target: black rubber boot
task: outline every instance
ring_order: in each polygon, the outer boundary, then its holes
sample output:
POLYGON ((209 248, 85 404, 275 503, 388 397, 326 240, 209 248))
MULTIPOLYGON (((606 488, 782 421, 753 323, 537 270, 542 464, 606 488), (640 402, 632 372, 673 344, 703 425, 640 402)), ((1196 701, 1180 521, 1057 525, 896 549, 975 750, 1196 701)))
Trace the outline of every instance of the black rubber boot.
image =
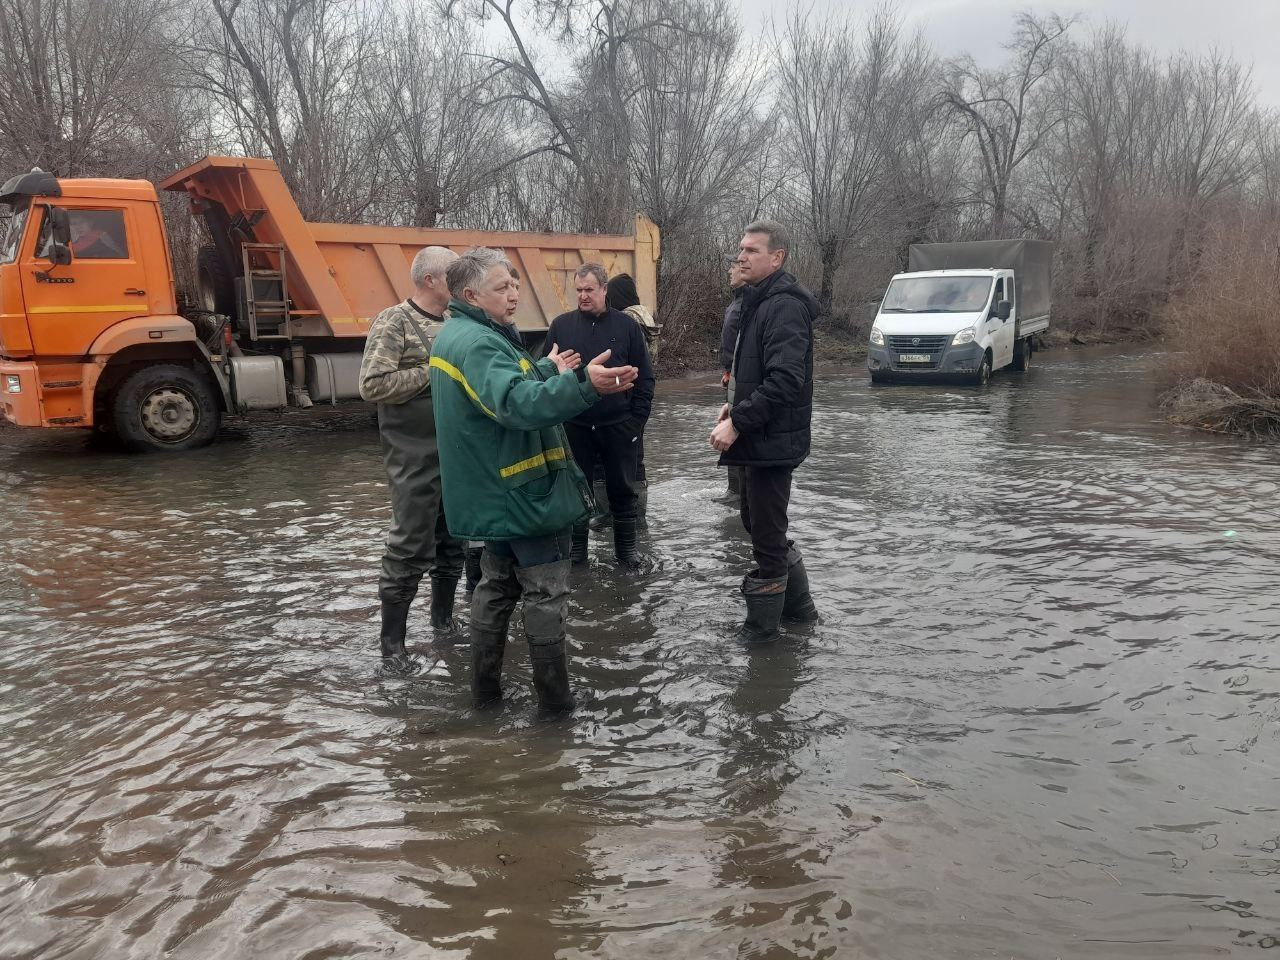
POLYGON ((802 556, 793 543, 789 543, 788 552, 788 576, 782 615, 788 621, 803 623, 816 623, 819 619, 818 611, 810 593, 810 587, 802 556))
POLYGON ((438 577, 432 576, 431 621, 433 629, 437 631, 455 633, 460 631, 461 625, 453 618, 458 577, 438 577))
POLYGON ((637 547, 637 521, 633 519, 629 520, 622 520, 615 517, 613 525, 613 533, 616 559, 618 563, 626 567, 633 568, 639 566, 639 555, 637 547))
POLYGON ((506 641, 505 634, 472 626, 471 633, 472 668, 472 691, 473 705, 477 710, 493 705, 502 700, 501 677, 506 641))
POLYGON ((776 640, 785 600, 788 576, 765 580, 749 574, 744 580, 741 589, 747 605, 746 619, 738 634, 740 639, 748 643, 767 643, 776 640))
POLYGON ((548 644, 529 644, 534 685, 539 704, 537 718, 544 721, 551 720, 571 712, 575 708, 576 703, 570 689, 566 646, 564 641, 548 644))
POLYGON ((466 549, 465 560, 465 573, 466 579, 465 594, 468 598, 474 591, 481 578, 481 561, 482 547, 470 547, 466 549))
POLYGON ((572 526, 570 560, 574 565, 587 563, 590 528, 586 522, 572 526))
POLYGON ((594 498, 597 505, 596 509, 589 521, 590 529, 599 530, 609 525, 613 519, 610 509, 605 484, 602 476, 596 479, 593 485, 594 498))
POLYGON ((382 600, 382 623, 380 639, 381 655, 381 669, 385 674, 399 676, 411 676, 420 672, 423 668, 422 662, 409 654, 405 646, 407 631, 407 622, 411 601, 406 600, 396 601, 382 600))

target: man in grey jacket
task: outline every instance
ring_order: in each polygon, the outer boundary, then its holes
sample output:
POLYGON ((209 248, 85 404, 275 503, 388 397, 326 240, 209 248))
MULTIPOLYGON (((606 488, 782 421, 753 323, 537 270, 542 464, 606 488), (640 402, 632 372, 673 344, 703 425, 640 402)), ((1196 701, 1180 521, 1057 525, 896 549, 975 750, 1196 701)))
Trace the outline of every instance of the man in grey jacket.
POLYGON ((380 640, 383 669, 390 674, 411 675, 421 670, 422 663, 408 654, 405 647, 409 610, 423 576, 430 570, 432 583, 431 621, 434 629, 454 630, 453 611, 457 583, 463 569, 464 545, 450 536, 441 504, 440 468, 429 377, 431 343, 443 324, 449 297, 444 274, 457 255, 443 247, 431 246, 418 252, 409 270, 415 293, 408 299, 383 311, 371 324, 360 372, 361 398, 377 403, 380 439, 390 487, 393 514, 379 579, 382 620, 380 640))

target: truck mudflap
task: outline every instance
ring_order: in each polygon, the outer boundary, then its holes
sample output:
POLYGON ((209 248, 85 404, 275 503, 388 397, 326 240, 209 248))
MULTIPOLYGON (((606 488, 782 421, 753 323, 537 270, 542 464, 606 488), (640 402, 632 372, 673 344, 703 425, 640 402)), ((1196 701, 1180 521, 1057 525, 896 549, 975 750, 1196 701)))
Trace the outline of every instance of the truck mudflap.
POLYGON ((875 380, 963 380, 971 378, 978 372, 985 350, 977 342, 958 346, 950 345, 944 346, 941 353, 930 355, 934 358, 929 363, 919 362, 902 363, 898 361, 899 351, 887 347, 869 346, 866 366, 875 380))

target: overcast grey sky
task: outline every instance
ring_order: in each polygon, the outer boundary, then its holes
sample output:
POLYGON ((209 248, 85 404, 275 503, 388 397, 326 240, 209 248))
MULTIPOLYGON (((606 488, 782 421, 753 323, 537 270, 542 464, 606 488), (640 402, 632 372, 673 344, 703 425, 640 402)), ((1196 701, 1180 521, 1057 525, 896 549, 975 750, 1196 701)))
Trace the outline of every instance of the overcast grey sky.
MULTIPOLYGON (((1255 82, 1263 101, 1280 108, 1280 0, 1065 0, 1059 3, 1029 0, 898 0, 897 8, 908 23, 920 26, 933 47, 944 56, 967 51, 982 60, 998 63, 1003 55, 999 45, 1018 10, 1082 15, 1085 28, 1111 20, 1127 24, 1129 38, 1159 51, 1226 49, 1253 66, 1255 82)), ((766 0, 741 0, 743 27, 759 30, 771 12, 781 18, 791 4, 766 0)), ((830 11, 848 9, 860 14, 876 7, 878 0, 851 3, 846 0, 813 0, 817 9, 830 11)))

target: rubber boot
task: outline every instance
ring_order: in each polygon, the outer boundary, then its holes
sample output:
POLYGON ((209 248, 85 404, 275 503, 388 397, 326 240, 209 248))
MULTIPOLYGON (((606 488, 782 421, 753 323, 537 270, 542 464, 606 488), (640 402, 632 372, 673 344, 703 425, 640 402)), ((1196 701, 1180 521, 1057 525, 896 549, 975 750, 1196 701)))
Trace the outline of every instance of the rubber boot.
POLYGON ((747 605, 746 619, 738 634, 741 640, 748 643, 768 643, 776 639, 786 596, 788 576, 766 580, 757 578, 758 570, 744 578, 741 590, 747 605))
POLYGON ((516 568, 524 599, 524 625, 529 647, 535 690, 539 703, 538 719, 550 719, 574 708, 574 699, 570 691, 568 673, 568 659, 564 625, 568 602, 569 561, 561 560, 538 565, 516 568))
POLYGON ((465 574, 466 578, 465 591, 465 596, 469 598, 473 593, 481 578, 481 561, 482 547, 468 547, 465 556, 465 574))
POLYGON ((423 670, 423 663, 417 658, 411 656, 405 646, 407 631, 407 622, 411 601, 405 600, 395 601, 383 600, 381 608, 382 624, 380 637, 381 657, 381 668, 384 674, 395 676, 412 676, 423 670))
POLYGON ((610 509, 605 484, 603 478, 597 478, 593 485, 594 496, 597 507, 589 521, 590 529, 599 530, 609 525, 613 519, 610 509))
POLYGON ((431 621, 434 631, 454 633, 461 631, 460 625, 453 617, 458 577, 432 576, 431 621))
POLYGON ((633 519, 629 520, 622 520, 615 517, 613 525, 613 533, 616 559, 618 563, 626 567, 633 568, 639 566, 639 555, 637 547, 637 521, 633 519))
POLYGON ((577 706, 569 686, 568 661, 565 642, 561 641, 549 644, 529 644, 534 685, 538 700, 537 719, 541 721, 551 720, 570 712, 577 706))
POLYGON ((725 494, 720 498, 721 502, 731 505, 737 505, 741 498, 741 476, 742 468, 735 466, 727 466, 727 486, 725 494))
POLYGON ((472 692, 473 706, 478 710, 494 705, 502 699, 501 677, 506 641, 506 634, 473 626, 471 630, 472 674, 472 692))
POLYGON ((573 525, 571 536, 571 542, 570 559, 572 564, 586 564, 588 557, 588 547, 590 528, 587 523, 573 525))
POLYGON ((816 623, 819 619, 818 611, 810 593, 810 587, 802 556, 792 542, 788 545, 788 576, 782 615, 785 620, 801 623, 816 623))

